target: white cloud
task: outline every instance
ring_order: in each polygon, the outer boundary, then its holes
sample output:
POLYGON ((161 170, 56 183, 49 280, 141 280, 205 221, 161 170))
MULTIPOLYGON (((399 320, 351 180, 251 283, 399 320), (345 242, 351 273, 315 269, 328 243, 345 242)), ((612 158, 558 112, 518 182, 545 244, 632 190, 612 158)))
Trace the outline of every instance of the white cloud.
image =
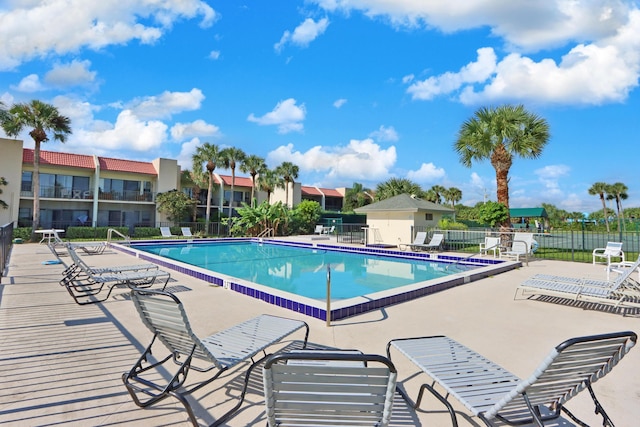
POLYGON ((274 49, 279 52, 284 48, 287 43, 291 43, 300 47, 307 47, 311 42, 324 33, 329 24, 329 20, 327 18, 323 18, 316 22, 310 18, 306 18, 299 26, 295 28, 293 32, 286 30, 283 34, 279 42, 274 45, 274 49))
POLYGON ((115 123, 110 128, 102 130, 96 131, 81 129, 73 134, 76 136, 73 138, 79 148, 86 150, 86 141, 90 141, 93 149, 102 152, 110 150, 131 150, 143 152, 159 148, 167 139, 167 125, 162 122, 154 120, 148 121, 141 120, 130 110, 124 110, 119 113, 115 123))
POLYGON ((74 60, 72 62, 64 64, 56 64, 50 71, 45 74, 44 82, 54 86, 69 86, 90 84, 94 82, 97 74, 95 71, 90 71, 91 62, 87 60, 82 61, 74 60))
POLYGON ((60 55, 86 48, 97 50, 113 44, 125 44, 135 39, 142 43, 153 43, 178 20, 201 17, 201 27, 208 27, 216 20, 216 12, 203 0, 175 0, 157 1, 135 0, 128 1, 112 0, 102 0, 98 2, 89 2, 85 0, 54 0, 34 2, 33 0, 13 0, 11 9, 4 7, 0 10, 0 54, 0 70, 12 69, 25 61, 55 53, 60 55))
POLYGON ((333 12, 339 10, 345 11, 358 10, 370 17, 385 17, 395 26, 422 27, 435 28, 447 33, 486 27, 490 27, 493 34, 505 40, 508 46, 513 46, 519 50, 534 50, 562 46, 569 42, 577 42, 600 39, 611 35, 626 22, 629 11, 635 7, 633 2, 620 0, 591 0, 587 2, 578 2, 574 0, 536 1, 516 1, 492 0, 456 2, 413 0, 311 0, 325 10, 333 12))
POLYGON ((217 60, 219 59, 221 53, 219 52, 221 51, 214 50, 210 52, 209 57, 210 59, 217 60))
POLYGON ((190 123, 177 123, 171 128, 170 132, 173 139, 178 141, 187 138, 197 136, 209 136, 220 137, 221 133, 219 127, 212 124, 209 124, 200 119, 190 123))
POLYGON ((566 165, 549 165, 534 171, 534 174, 538 176, 538 180, 542 183, 545 189, 545 194, 551 197, 554 195, 561 195, 565 193, 560 188, 560 180, 568 175, 570 171, 570 167, 566 165))
POLYGON ((182 170, 192 170, 193 167, 192 158, 197 148, 197 147, 201 145, 200 139, 196 137, 189 141, 185 142, 181 145, 181 150, 177 158, 178 164, 181 166, 182 170))
POLYGON ((304 121, 306 116, 305 104, 296 105, 296 99, 290 98, 279 102, 272 111, 267 113, 260 117, 256 117, 252 112, 248 117, 248 121, 256 123, 260 125, 277 125, 279 133, 283 134, 295 131, 299 132, 303 130, 303 126, 302 121, 304 121))
POLYGON ((17 86, 12 86, 12 90, 13 89, 20 92, 31 93, 40 91, 44 89, 37 74, 30 74, 22 79, 17 86))
POLYGON ((407 178, 420 184, 432 184, 442 179, 446 175, 444 169, 436 167, 432 162, 428 163, 423 163, 420 168, 416 171, 409 171, 407 174, 407 178))
POLYGON ((126 105, 136 116, 142 119, 161 118, 169 117, 173 114, 179 113, 185 111, 191 111, 199 109, 205 97, 200 89, 195 88, 188 92, 172 92, 166 91, 157 96, 151 96, 134 100, 126 105))
POLYGON ((340 109, 343 105, 347 103, 347 99, 341 98, 337 100, 333 103, 333 105, 336 109, 340 109))
POLYGON ((369 134, 369 138, 370 137, 377 141, 384 142, 395 142, 399 140, 399 136, 393 126, 387 127, 381 125, 379 129, 369 134))
POLYGON ((323 186, 332 183, 350 182, 355 180, 364 181, 374 181, 389 178, 391 168, 396 164, 397 155, 394 145, 384 149, 370 139, 364 140, 351 140, 347 146, 326 147, 320 146, 313 147, 305 152, 296 151, 292 144, 281 146, 268 154, 266 160, 268 165, 276 165, 288 160, 298 165, 301 173, 308 173, 319 172, 323 174, 323 186))

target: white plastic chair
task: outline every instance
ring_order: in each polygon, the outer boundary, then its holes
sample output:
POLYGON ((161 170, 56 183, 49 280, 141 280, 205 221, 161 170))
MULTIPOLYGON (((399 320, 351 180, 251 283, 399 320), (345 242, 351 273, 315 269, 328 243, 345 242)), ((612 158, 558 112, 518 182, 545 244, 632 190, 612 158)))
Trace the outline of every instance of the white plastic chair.
POLYGON ((614 257, 621 258, 621 262, 625 263, 625 255, 622 250, 623 242, 607 242, 606 248, 598 248, 594 249, 592 253, 594 266, 597 262, 597 259, 605 259, 607 266, 611 264, 611 258, 614 257))

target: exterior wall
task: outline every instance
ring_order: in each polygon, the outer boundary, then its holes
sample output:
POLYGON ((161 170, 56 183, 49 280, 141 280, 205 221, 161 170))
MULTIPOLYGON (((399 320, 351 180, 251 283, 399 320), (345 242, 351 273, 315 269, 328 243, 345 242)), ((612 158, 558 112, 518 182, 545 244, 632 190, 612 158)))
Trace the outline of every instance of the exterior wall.
POLYGON ((0 199, 9 205, 8 209, 0 209, 0 225, 2 225, 13 222, 16 227, 20 203, 21 174, 22 170, 22 163, 23 141, 10 139, 0 138, 0 145, 2 152, 0 159, 0 176, 4 177, 7 182, 7 186, 2 186, 2 194, 0 194, 0 199))
POLYGON ((443 216, 443 214, 439 212, 429 212, 422 211, 414 213, 414 226, 422 229, 427 228, 431 228, 436 227, 443 216), (426 220, 426 213, 431 213, 433 218, 432 220, 426 220))
POLYGON ((413 240, 412 231, 412 227, 414 224, 414 214, 411 212, 388 212, 373 212, 367 213, 367 224, 370 228, 369 235, 369 243, 383 243, 396 245, 400 243, 409 243, 413 240), (374 241, 376 235, 382 239, 382 242, 378 241, 374 241))
POLYGON ((285 189, 281 188, 276 188, 271 195, 271 204, 276 203, 279 201, 288 206, 292 208, 298 205, 302 200, 301 184, 296 182, 292 183, 294 184, 289 183, 289 191, 288 195, 289 199, 288 203, 286 203, 286 193, 285 189))
MULTIPOLYGON (((180 183, 180 176, 181 170, 177 163, 177 160, 169 159, 159 158, 152 161, 152 163, 158 173, 157 180, 151 179, 155 182, 152 191, 157 193, 169 191, 181 188, 180 183)), ((167 214, 155 211, 156 220, 156 224, 168 222, 167 214)))

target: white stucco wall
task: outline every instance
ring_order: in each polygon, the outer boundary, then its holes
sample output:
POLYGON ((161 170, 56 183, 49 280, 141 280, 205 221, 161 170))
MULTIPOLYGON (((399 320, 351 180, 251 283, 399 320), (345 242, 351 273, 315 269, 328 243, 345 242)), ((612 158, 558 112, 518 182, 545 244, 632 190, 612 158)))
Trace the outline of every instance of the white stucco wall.
POLYGON ((412 237, 411 232, 414 219, 414 214, 410 212, 372 212, 367 214, 367 223, 370 229, 369 234, 369 243, 383 243, 396 245, 400 243, 408 243, 412 241, 412 237), (382 242, 374 241, 376 235, 381 238, 382 242))

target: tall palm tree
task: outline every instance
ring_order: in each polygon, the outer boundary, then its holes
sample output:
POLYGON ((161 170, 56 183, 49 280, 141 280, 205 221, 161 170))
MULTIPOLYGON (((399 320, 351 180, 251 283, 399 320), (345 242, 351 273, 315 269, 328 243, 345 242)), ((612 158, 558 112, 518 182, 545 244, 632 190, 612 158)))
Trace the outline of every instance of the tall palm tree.
POLYGON ((245 157, 240 165, 240 170, 245 173, 249 173, 251 177, 252 181, 251 204, 252 207, 255 207, 255 203, 254 196, 255 198, 256 180, 256 176, 264 172, 267 168, 264 158, 256 155, 250 155, 245 157))
MULTIPOLYGON (((509 171, 512 165, 514 157, 529 158, 534 159, 540 156, 550 137, 548 124, 546 120, 529 112, 522 106, 503 105, 495 108, 483 107, 476 111, 473 117, 465 121, 459 131, 454 147, 459 156, 460 162, 467 167, 471 167, 474 161, 480 161, 489 159, 496 172, 497 194, 497 201, 509 208, 509 171)), ((503 225, 510 225, 510 219, 508 215, 503 225)))
POLYGON ((245 152, 239 148, 233 147, 229 147, 224 149, 220 153, 221 159, 223 164, 225 168, 231 169, 232 174, 231 189, 231 194, 229 202, 229 211, 228 215, 230 223, 229 233, 231 229, 234 196, 235 178, 235 173, 236 167, 238 162, 242 162, 246 156, 245 152))
POLYGON ((456 217, 455 204, 461 200, 462 196, 462 191, 455 187, 451 187, 444 190, 443 196, 446 202, 449 202, 454 210, 453 215, 455 222, 456 217))
POLYGON ((424 193, 420 185, 406 178, 391 178, 386 181, 379 183, 376 187, 376 200, 378 201, 402 194, 409 194, 418 197, 422 197, 424 193))
POLYGON ((298 166, 290 162, 284 162, 276 168, 276 173, 282 177, 286 185, 285 190, 285 205, 290 207, 289 202, 289 188, 290 184, 293 184, 298 177, 299 170, 298 166))
POLYGON ((192 166, 193 172, 197 177, 203 174, 203 164, 208 178, 208 187, 205 221, 206 233, 208 233, 209 229, 211 205, 211 200, 214 180, 213 173, 217 165, 220 161, 220 150, 217 145, 206 142, 197 148, 192 158, 193 168, 192 166))
POLYGON ((265 169, 258 177, 258 186, 260 190, 267 193, 267 204, 270 204, 270 197, 273 192, 277 188, 284 188, 285 184, 284 180, 273 170, 265 169))
POLYGON ((609 194, 608 198, 614 199, 616 201, 616 205, 618 221, 618 229, 619 231, 623 229, 623 227, 626 232, 626 225, 624 222, 624 212, 622 208, 622 200, 626 200, 628 197, 628 188, 625 184, 620 182, 617 182, 609 186, 609 194))
POLYGON ((606 183, 602 182, 595 182, 588 190, 589 195, 598 195, 601 201, 603 208, 603 214, 605 221, 607 232, 610 231, 606 206, 606 195, 610 186, 606 183))
POLYGON ((40 194, 39 172, 41 143, 49 141, 51 132, 53 139, 64 143, 71 132, 71 121, 68 117, 61 115, 56 107, 38 100, 32 100, 31 102, 14 104, 7 112, 2 114, 2 127, 8 136, 18 136, 24 128, 31 128, 29 134, 35 142, 34 151, 34 166, 32 182, 33 186, 33 206, 32 239, 35 239, 35 232, 38 228, 40 223, 40 194))
POLYGON ((440 204, 442 203, 442 200, 446 191, 446 188, 442 186, 438 185, 435 185, 431 187, 431 189, 435 195, 435 203, 440 204))

